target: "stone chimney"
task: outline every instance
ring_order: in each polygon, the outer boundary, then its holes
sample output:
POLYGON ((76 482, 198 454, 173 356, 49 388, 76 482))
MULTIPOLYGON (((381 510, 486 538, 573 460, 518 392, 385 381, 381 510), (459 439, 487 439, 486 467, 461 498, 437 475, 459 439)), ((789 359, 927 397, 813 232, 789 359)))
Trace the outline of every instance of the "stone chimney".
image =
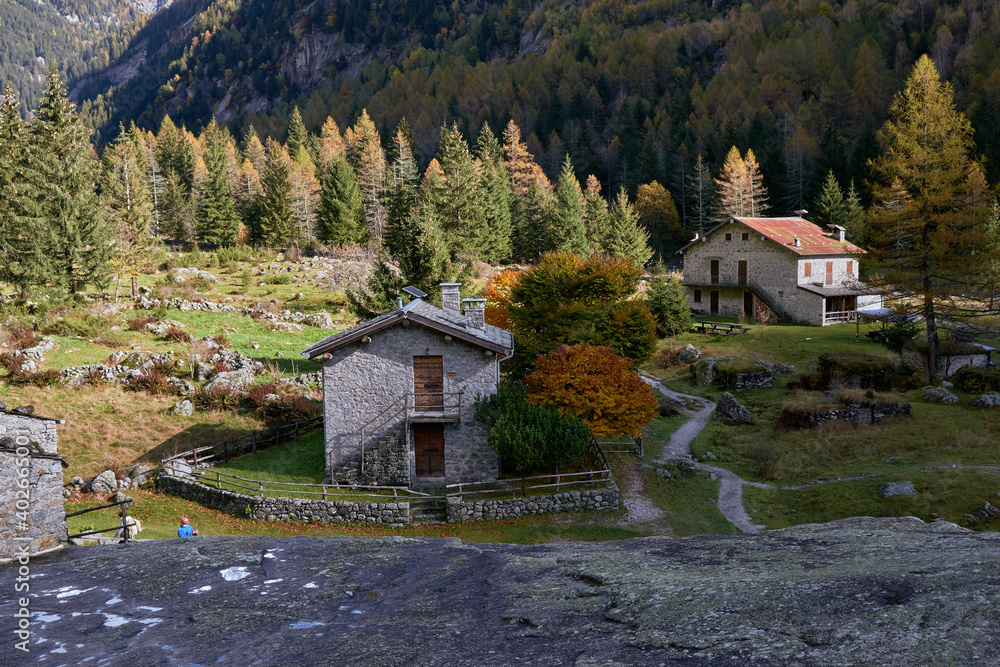
POLYGON ((846 237, 846 231, 844 227, 837 225, 830 225, 831 232, 831 236, 841 242, 844 242, 846 237))
POLYGON ((446 311, 450 311, 456 314, 460 314, 460 288, 462 283, 441 283, 440 286, 442 290, 442 306, 446 311))
POLYGON ((793 245, 796 249, 801 247, 801 242, 799 238, 795 237, 793 241, 793 245))
POLYGON ((485 311, 485 299, 467 299, 462 299, 466 323, 467 326, 481 330, 485 330, 485 321, 484 317, 485 311))

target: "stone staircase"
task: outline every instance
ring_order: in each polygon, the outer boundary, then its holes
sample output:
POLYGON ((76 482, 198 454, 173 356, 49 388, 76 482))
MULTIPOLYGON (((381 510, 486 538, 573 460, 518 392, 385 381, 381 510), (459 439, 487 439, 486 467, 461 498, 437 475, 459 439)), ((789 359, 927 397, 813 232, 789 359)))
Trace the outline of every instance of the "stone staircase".
POLYGON ((423 499, 413 499, 409 500, 411 525, 429 525, 442 524, 446 523, 446 499, 442 497, 431 497, 423 499))
POLYGON ((361 474, 361 453, 360 449, 345 457, 336 463, 331 472, 331 482, 336 484, 385 485, 405 486, 409 484, 409 462, 404 439, 404 423, 400 422, 391 426, 386 430, 367 439, 365 445, 365 474, 361 474))

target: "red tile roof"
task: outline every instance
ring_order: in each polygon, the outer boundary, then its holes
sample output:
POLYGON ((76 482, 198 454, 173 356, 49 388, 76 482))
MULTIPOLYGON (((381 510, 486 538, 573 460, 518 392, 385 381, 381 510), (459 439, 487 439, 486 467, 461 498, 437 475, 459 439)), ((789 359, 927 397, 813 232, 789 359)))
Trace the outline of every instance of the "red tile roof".
POLYGON ((864 250, 848 241, 840 241, 817 225, 799 217, 775 218, 753 218, 737 217, 733 219, 785 248, 794 254, 806 256, 814 255, 861 254, 864 250), (796 238, 800 239, 798 248, 794 243, 796 238))

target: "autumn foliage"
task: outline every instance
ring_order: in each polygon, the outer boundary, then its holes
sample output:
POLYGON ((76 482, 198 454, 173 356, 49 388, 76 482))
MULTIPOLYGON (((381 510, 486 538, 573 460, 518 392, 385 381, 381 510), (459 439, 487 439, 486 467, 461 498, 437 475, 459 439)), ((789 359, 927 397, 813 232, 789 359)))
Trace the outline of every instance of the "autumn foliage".
POLYGON ((517 287, 523 274, 515 269, 507 269, 493 276, 487 284, 484 295, 486 299, 485 314, 485 321, 489 324, 508 330, 512 330, 512 322, 509 311, 512 300, 512 290, 517 287))
POLYGON ((528 389, 527 399, 533 404, 553 406, 564 414, 579 417, 590 429, 594 436, 617 436, 623 434, 638 436, 640 429, 650 423, 657 415, 658 402, 651 388, 632 371, 633 361, 617 356, 610 347, 583 345, 563 346, 538 359, 535 371, 524 378, 528 389))

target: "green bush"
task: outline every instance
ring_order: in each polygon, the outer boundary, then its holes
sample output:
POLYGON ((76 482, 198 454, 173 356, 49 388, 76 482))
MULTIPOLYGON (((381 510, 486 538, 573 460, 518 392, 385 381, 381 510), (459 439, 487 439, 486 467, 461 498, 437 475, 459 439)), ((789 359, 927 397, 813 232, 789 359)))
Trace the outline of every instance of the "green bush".
POLYGON ((963 366, 952 376, 951 380, 957 389, 969 393, 980 394, 992 391, 1000 391, 1000 368, 987 369, 983 367, 963 366))
POLYGON ((517 381, 499 386, 496 394, 476 400, 475 418, 489 427, 489 444, 499 455, 504 469, 521 474, 541 468, 579 463, 587 451, 591 437, 589 431, 580 419, 565 416, 551 408, 534 406, 527 402, 525 386, 517 381))
POLYGON ((256 261, 256 255, 255 251, 252 247, 244 245, 237 245, 218 249, 215 253, 215 258, 217 265, 222 266, 239 262, 251 262, 256 261))
POLYGON ((260 281, 268 285, 285 285, 291 283, 291 277, 287 272, 274 275, 264 275, 260 277, 260 281))
POLYGON ((646 297, 646 303, 655 318, 657 325, 657 333, 660 337, 673 336, 688 332, 693 324, 693 318, 683 286, 675 276, 660 275, 651 280, 646 297))
POLYGON ((630 300, 621 302, 596 323, 595 334, 591 340, 591 344, 611 347, 620 356, 629 358, 638 365, 650 359, 657 343, 655 319, 647 306, 641 301, 630 300))

